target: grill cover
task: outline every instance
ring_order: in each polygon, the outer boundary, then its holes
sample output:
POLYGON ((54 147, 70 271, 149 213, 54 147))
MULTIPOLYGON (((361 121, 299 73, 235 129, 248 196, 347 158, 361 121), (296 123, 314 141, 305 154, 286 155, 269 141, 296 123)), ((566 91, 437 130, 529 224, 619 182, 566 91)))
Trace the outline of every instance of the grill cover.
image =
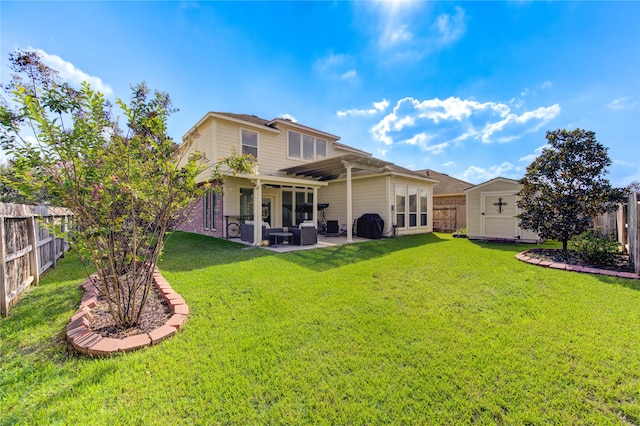
POLYGON ((357 219, 356 233, 358 237, 368 238, 373 239, 381 239, 383 234, 384 222, 380 215, 376 214, 365 214, 357 219))

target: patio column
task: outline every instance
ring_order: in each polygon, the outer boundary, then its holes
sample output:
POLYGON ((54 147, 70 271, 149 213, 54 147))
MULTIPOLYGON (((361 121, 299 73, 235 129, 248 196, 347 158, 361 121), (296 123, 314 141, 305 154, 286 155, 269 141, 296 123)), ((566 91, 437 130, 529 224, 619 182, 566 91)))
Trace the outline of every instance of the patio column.
POLYGON ((318 200, 317 202, 318 193, 318 189, 317 187, 313 187, 313 203, 312 210, 314 227, 317 229, 318 225, 318 217, 317 208, 318 200))
POLYGON ((254 231, 253 246, 260 246, 262 242, 262 185, 260 179, 257 179, 254 189, 254 231))
POLYGON ((352 217, 352 178, 351 174, 352 170, 352 166, 347 164, 346 168, 347 176, 347 243, 353 242, 352 229, 353 218, 352 217))

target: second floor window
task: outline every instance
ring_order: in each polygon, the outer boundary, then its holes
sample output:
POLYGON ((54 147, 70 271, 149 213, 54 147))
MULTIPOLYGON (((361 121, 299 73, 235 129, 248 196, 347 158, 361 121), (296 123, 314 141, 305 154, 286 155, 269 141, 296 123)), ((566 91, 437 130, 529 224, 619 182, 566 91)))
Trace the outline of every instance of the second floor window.
POLYGON ((323 139, 317 138, 292 131, 288 131, 288 157, 308 161, 318 161, 326 158, 327 152, 327 141, 323 139))
POLYGON ((241 133, 242 141, 242 154, 244 155, 249 154, 253 155, 254 158, 258 159, 258 133, 242 129, 241 133))

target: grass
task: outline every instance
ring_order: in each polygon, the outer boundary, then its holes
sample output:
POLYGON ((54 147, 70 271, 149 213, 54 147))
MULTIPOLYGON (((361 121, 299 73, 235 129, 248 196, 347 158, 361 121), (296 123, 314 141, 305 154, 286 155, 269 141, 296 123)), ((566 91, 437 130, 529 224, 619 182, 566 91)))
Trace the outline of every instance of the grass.
POLYGON ((77 357, 64 341, 63 331, 81 296, 77 286, 85 273, 71 254, 19 302, 0 323, 0 424, 406 424, 601 424, 640 423, 640 285, 635 281, 545 269, 517 261, 513 256, 529 246, 475 243, 441 234, 420 235, 282 255, 205 237, 176 232, 169 241, 160 265, 164 275, 191 307, 190 319, 183 331, 161 345, 108 359, 77 357))

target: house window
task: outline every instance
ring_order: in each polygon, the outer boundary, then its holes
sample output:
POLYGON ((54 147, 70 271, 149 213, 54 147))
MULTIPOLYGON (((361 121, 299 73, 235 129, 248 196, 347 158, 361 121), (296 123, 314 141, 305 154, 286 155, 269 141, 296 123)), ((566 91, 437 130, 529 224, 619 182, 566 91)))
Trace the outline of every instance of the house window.
POLYGON ((409 227, 417 227, 417 209, 418 205, 417 194, 417 188, 413 187, 408 187, 408 201, 409 223, 409 227))
POLYGON ((253 192, 254 192, 252 188, 240 188, 240 215, 246 220, 253 220, 254 209, 253 206, 253 192))
POLYGON ((246 130, 241 130, 242 146, 242 155, 252 154, 254 158, 258 159, 258 133, 246 130))
POLYGON ((326 158, 327 154, 327 141, 323 139, 318 139, 317 137, 316 142, 316 160, 321 160, 326 158))
POLYGON ((303 136, 303 159, 305 160, 312 161, 314 158, 314 138, 310 136, 304 135, 303 136))
POLYGON ((215 217, 216 199, 216 194, 212 191, 207 191, 204 196, 204 202, 203 215, 204 229, 209 230, 214 230, 216 225, 215 217))
POLYGON ((327 154, 327 140, 316 138, 293 131, 288 131, 288 158, 299 159, 307 161, 311 161, 325 159, 327 154))
POLYGON ((427 189, 425 188, 420 188, 420 226, 427 226, 428 205, 427 194, 427 189))
POLYGON ((313 203, 313 194, 314 193, 302 190, 282 190, 282 226, 287 227, 296 225, 302 222, 313 218, 313 213, 311 212, 297 211, 302 204, 307 203, 313 203))
POLYGON ((396 226, 399 228, 405 228, 406 206, 406 187, 401 185, 396 185, 396 201, 395 205, 396 213, 396 226))

